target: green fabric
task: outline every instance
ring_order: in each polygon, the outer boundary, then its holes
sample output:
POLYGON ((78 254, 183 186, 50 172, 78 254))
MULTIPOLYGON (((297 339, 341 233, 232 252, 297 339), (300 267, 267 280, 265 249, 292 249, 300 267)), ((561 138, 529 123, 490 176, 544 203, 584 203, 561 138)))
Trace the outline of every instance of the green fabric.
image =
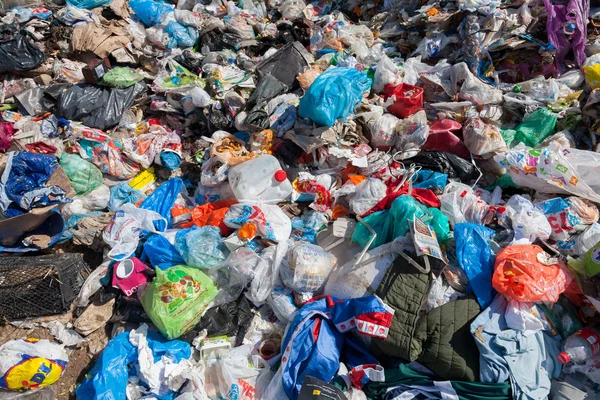
POLYGON ((372 343, 387 355, 410 361, 416 360, 419 355, 420 348, 413 348, 413 339, 415 335, 420 311, 428 293, 429 283, 429 275, 419 272, 402 257, 398 257, 387 271, 376 293, 385 303, 392 307, 395 311, 387 338, 383 340, 374 338, 372 343))
MULTIPOLYGON (((434 380, 429 377, 418 372, 407 364, 402 364, 398 368, 385 370, 385 382, 369 382, 363 387, 363 391, 369 399, 381 399, 388 389, 401 384, 414 386, 415 385, 434 385, 434 380)), ((461 400, 511 400, 511 394, 510 385, 508 382, 502 383, 481 383, 469 382, 451 381, 451 384, 461 400)))
POLYGON ((477 301, 471 297, 450 302, 432 310, 425 316, 421 318, 417 326, 414 343, 420 355, 417 361, 444 379, 448 380, 473 381, 479 380, 479 352, 473 337, 470 332, 470 323, 480 314, 481 309, 477 301))
POLYGON ((550 110, 543 108, 535 111, 524 121, 516 128, 515 140, 530 147, 535 147, 553 133, 557 122, 557 117, 550 110))

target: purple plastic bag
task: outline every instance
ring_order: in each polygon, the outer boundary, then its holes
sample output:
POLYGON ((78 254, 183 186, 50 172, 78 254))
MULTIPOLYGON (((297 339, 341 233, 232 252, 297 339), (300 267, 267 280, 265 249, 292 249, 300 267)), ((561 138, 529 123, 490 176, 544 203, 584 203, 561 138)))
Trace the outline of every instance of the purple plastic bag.
POLYGON ((560 70, 564 63, 564 58, 572 46, 577 65, 581 68, 586 59, 585 50, 587 31, 587 24, 589 16, 589 0, 570 0, 564 4, 558 4, 560 1, 543 0, 545 6, 547 10, 547 26, 548 38, 550 42, 556 49, 555 61, 560 70))

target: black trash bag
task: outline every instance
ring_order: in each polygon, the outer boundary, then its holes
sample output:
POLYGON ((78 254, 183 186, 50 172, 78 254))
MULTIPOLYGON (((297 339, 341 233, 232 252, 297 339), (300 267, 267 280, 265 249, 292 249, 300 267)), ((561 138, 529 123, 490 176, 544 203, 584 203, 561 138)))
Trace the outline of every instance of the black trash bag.
POLYGON ((443 173, 448 175, 448 178, 456 178, 465 183, 475 180, 480 176, 480 174, 476 167, 469 161, 465 160, 458 156, 448 152, 428 151, 422 151, 416 156, 409 159, 403 160, 404 165, 408 166, 412 164, 423 167, 422 169, 430 170, 443 173))
POLYGON ((199 47, 201 49, 207 47, 211 51, 221 51, 224 49, 225 45, 222 39, 223 32, 217 29, 214 29, 200 36, 199 47))
POLYGON ((12 38, 5 40, 0 40, 0 73, 11 72, 22 72, 31 70, 36 68, 44 61, 45 57, 44 53, 35 46, 29 39, 22 35, 17 33, 12 36, 12 38))
POLYGON ((282 165, 288 168, 297 168, 299 165, 298 160, 304 153, 303 149, 301 148, 292 141, 288 139, 284 139, 280 145, 276 149, 274 154, 282 163, 282 165))
POLYGON ((270 125, 269 116, 265 110, 263 105, 258 105, 253 108, 248 114, 243 123, 248 126, 258 129, 268 129, 270 125))
POLYGON ((113 127, 119 123, 125 110, 131 106, 136 97, 145 91, 147 86, 141 82, 127 88, 112 88, 102 87, 86 84, 80 84, 72 86, 62 92, 59 96, 56 114, 59 118, 80 121, 87 126, 104 130, 113 127))
POLYGON ((208 337, 222 336, 225 335, 229 337, 236 337, 235 347, 240 346, 253 317, 250 305, 246 297, 242 294, 237 300, 208 310, 197 325, 192 330, 193 334, 189 336, 193 339, 201 330, 206 329, 208 337))
POLYGON ((208 118, 210 131, 213 133, 218 130, 228 130, 231 126, 231 122, 227 116, 222 110, 215 108, 211 108, 208 118))
POLYGON ((264 104, 270 100, 283 93, 287 92, 288 87, 271 74, 269 74, 262 77, 246 103, 246 109, 251 110, 256 104, 264 104))
POLYGON ((264 60, 256 66, 257 75, 261 79, 270 73, 281 82, 291 88, 296 81, 296 76, 304 72, 310 65, 309 61, 310 56, 302 44, 298 42, 293 42, 283 47, 271 56, 264 60))

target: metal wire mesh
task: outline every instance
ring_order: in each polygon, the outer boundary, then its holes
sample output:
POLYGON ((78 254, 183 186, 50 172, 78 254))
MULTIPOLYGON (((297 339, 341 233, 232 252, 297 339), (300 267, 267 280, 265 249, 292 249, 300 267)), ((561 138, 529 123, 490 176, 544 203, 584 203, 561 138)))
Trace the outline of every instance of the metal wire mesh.
POLYGON ((66 312, 77 295, 88 274, 88 270, 82 257, 77 254, 62 254, 58 255, 47 255, 32 257, 0 257, 0 317, 8 320, 52 315, 66 312))

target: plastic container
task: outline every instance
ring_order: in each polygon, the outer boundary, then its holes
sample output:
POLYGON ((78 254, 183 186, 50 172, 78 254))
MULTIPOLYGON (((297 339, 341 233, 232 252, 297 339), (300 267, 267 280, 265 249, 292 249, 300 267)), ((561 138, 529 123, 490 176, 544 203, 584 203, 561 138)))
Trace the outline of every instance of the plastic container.
POLYGON ((569 362, 578 363, 584 363, 584 362, 600 352, 600 330, 596 328, 584 328, 566 339, 564 346, 564 351, 557 356, 560 363, 565 364, 569 362))
POLYGON ((231 168, 229 172, 229 182, 232 190, 235 196, 238 201, 281 201, 291 195, 292 191, 292 186, 290 182, 287 178, 286 172, 282 170, 278 159, 270 155, 262 155, 231 168))

